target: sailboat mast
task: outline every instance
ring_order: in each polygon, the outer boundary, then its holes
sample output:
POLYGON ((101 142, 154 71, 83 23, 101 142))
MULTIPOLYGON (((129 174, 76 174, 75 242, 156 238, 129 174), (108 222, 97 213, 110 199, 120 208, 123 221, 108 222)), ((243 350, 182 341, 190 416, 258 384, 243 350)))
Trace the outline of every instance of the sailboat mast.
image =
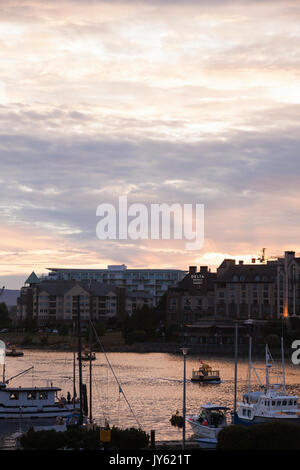
POLYGON ((82 424, 83 420, 83 397, 82 376, 82 350, 81 331, 80 310, 80 295, 78 295, 77 300, 77 310, 78 320, 77 324, 78 330, 78 351, 79 373, 79 387, 80 409, 80 413, 79 424, 82 424))
POLYGON ((265 352, 266 356, 265 361, 266 359, 266 389, 268 392, 269 388, 269 365, 268 361, 269 357, 268 350, 268 345, 266 345, 265 352))
POLYGON ((283 390, 284 394, 286 392, 285 377, 285 370, 284 353, 284 348, 283 337, 281 337, 281 346, 282 362, 282 367, 283 383, 283 390))
POLYGON ((237 368, 238 350, 238 325, 236 322, 235 329, 235 369, 234 388, 234 417, 236 413, 237 403, 237 368))
POLYGON ((251 390, 251 380, 252 362, 252 338, 253 337, 249 336, 249 365, 248 382, 248 392, 252 391, 251 390))
POLYGON ((76 353, 75 346, 74 344, 73 353, 73 409, 75 412, 75 407, 76 389, 76 353))

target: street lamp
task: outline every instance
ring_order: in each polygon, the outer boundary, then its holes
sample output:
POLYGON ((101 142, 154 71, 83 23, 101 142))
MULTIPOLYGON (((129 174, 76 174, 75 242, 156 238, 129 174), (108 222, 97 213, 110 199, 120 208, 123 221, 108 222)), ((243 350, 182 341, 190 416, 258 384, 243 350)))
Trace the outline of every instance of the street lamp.
POLYGON ((186 415, 186 356, 188 353, 188 349, 190 348, 183 347, 181 350, 183 354, 184 362, 184 370, 183 389, 183 430, 182 441, 182 445, 183 451, 185 448, 185 433, 186 427, 185 429, 186 421, 185 419, 186 415))

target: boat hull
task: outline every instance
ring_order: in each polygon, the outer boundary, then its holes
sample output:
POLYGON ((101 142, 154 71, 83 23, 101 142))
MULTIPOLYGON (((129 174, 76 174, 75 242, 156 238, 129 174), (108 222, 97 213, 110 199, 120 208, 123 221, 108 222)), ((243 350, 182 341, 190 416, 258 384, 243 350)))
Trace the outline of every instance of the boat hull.
MULTIPOLYGON (((17 409, 7 410, 0 407, 0 420, 21 420, 19 419, 26 420, 30 419, 36 420, 43 419, 41 420, 48 419, 55 419, 58 417, 64 418, 70 415, 74 410, 73 405, 69 405, 68 407, 64 406, 65 407, 49 407, 49 409, 40 410, 38 409, 26 409, 28 410, 23 409, 21 410, 17 409)), ((77 407, 75 411, 78 411, 77 407)))
POLYGON ((200 424, 196 417, 191 416, 187 416, 186 420, 191 426, 193 430, 194 434, 200 437, 208 438, 212 439, 216 439, 218 434, 223 427, 218 428, 209 426, 207 426, 200 424))
POLYGON ((217 445, 217 439, 213 438, 197 438, 199 439, 195 439, 198 444, 200 448, 205 449, 215 449, 217 445))
POLYGON ((221 381, 222 380, 218 377, 213 377, 205 378, 207 377, 203 377, 199 378, 191 378, 192 383, 193 382, 200 383, 220 383, 221 381))
POLYGON ((291 417, 280 415, 276 417, 260 416, 256 416, 252 419, 246 419, 239 417, 237 413, 235 413, 234 416, 233 420, 234 424, 244 425, 248 426, 251 425, 277 422, 278 423, 286 423, 300 425, 300 416, 291 417))
POLYGON ((6 356, 11 357, 19 357, 24 356, 24 353, 22 352, 13 352, 15 353, 10 352, 6 352, 6 356))

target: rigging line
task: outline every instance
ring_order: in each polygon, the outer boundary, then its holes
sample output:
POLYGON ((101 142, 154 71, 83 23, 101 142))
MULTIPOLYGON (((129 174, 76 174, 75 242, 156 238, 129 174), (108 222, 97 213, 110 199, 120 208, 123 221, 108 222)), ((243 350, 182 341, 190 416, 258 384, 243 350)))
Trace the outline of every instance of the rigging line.
MULTIPOLYGON (((97 397, 101 397, 102 395, 101 391, 101 387, 99 385, 97 380, 96 380, 94 376, 92 379, 93 384, 93 388, 97 389, 96 390, 96 395, 97 397)), ((106 411, 105 411, 103 406, 101 406, 101 411, 103 416, 103 420, 104 422, 107 421, 107 416, 106 411)), ((98 401, 101 403, 101 400, 98 401)))
POLYGON ((134 412, 133 411, 131 406, 125 394, 117 377, 111 365, 106 353, 100 340, 93 324, 89 318, 89 321, 91 325, 94 332, 96 338, 100 346, 108 364, 117 383, 119 387, 119 392, 123 394, 125 400, 128 406, 138 425, 141 430, 142 428, 134 412))

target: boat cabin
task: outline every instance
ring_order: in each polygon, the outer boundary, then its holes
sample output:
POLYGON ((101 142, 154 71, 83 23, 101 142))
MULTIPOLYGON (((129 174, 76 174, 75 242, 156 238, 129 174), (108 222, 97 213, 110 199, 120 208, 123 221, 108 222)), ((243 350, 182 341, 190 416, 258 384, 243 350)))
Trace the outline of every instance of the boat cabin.
POLYGON ((227 420, 227 418, 226 413, 228 409, 227 407, 220 406, 216 406, 207 404, 202 407, 199 414, 198 420, 200 424, 207 425, 213 427, 221 427, 226 426, 227 420))
POLYGON ((191 380, 194 381, 204 381, 215 380, 219 381, 220 380, 219 371, 217 370, 212 370, 211 366, 207 364, 202 364, 204 365, 200 366, 198 370, 193 370, 191 380))
POLYGON ((4 384, 0 384, 0 407, 22 407, 35 406, 40 407, 49 405, 53 405, 55 402, 56 393, 62 389, 55 387, 8 387, 4 384))
POLYGON ((261 414, 267 416, 271 416, 275 414, 294 414, 299 411, 298 397, 294 396, 269 394, 271 393, 266 394, 262 392, 251 392, 243 395, 242 403, 239 404, 239 416, 244 418, 253 419, 254 415, 261 414))

